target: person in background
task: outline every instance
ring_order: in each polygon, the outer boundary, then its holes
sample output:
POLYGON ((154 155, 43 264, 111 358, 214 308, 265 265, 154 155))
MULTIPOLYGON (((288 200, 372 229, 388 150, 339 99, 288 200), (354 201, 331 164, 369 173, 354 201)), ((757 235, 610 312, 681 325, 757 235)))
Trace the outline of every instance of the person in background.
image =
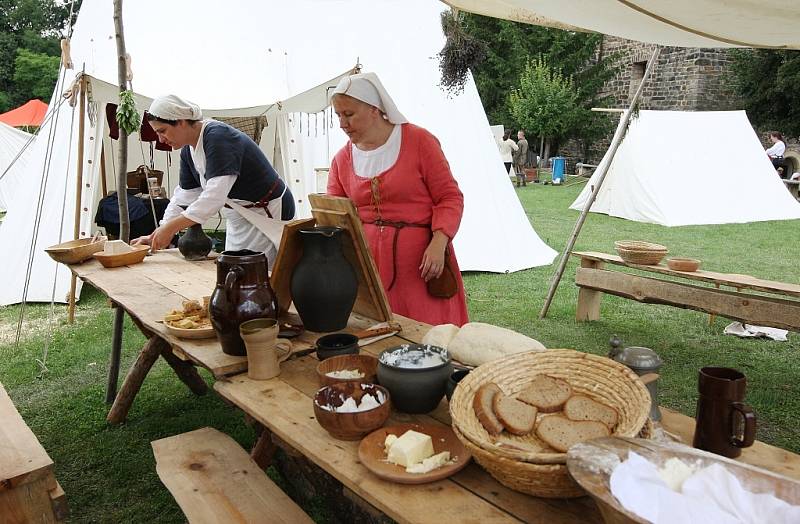
POLYGON ((524 171, 527 160, 529 146, 523 130, 519 130, 517 134, 518 139, 517 144, 518 149, 513 154, 515 172, 516 174, 516 186, 520 188, 520 182, 522 186, 526 186, 525 171, 524 171))
POLYGON ((247 249, 264 252, 271 266, 277 254, 276 242, 264 233, 265 229, 282 229, 280 222, 292 219, 295 213, 294 199, 290 190, 271 165, 263 152, 251 138, 235 128, 222 122, 203 118, 199 106, 173 95, 155 98, 150 107, 147 116, 160 141, 180 150, 180 166, 179 185, 175 190, 160 225, 152 234, 138 238, 132 243, 150 245, 153 251, 167 247, 176 233, 195 224, 202 224, 221 210, 226 220, 226 251, 247 249))
POLYGON ((398 110, 375 73, 364 73, 344 77, 333 91, 332 104, 349 142, 333 157, 328 180, 327 194, 350 198, 357 210, 392 311, 401 315, 434 325, 450 323, 460 326, 468 322, 464 286, 451 242, 459 227, 463 213, 464 199, 438 141, 430 132, 409 122, 398 110), (446 272, 451 275, 451 295, 445 298, 431 295, 429 283, 446 272))
POLYGON ((780 132, 774 131, 769 133, 769 138, 773 145, 766 150, 766 153, 778 173, 783 177, 785 168, 784 161, 784 155, 786 148, 783 136, 780 132))
POLYGON ((501 139, 498 143, 498 145, 505 168, 509 175, 513 162, 513 158, 512 153, 518 151, 518 146, 510 137, 511 131, 506 131, 501 139))

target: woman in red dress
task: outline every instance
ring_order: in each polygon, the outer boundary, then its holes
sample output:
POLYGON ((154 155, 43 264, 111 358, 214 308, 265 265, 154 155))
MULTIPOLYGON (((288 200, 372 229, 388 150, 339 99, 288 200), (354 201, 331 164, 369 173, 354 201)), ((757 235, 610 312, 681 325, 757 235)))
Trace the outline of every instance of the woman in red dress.
POLYGON ((328 194, 350 198, 357 209, 392 310, 401 315, 434 325, 450 323, 460 326, 468 321, 464 288, 451 242, 459 227, 463 211, 463 198, 438 141, 431 133, 408 122, 398 110, 374 72, 343 77, 332 96, 332 105, 340 120, 340 126, 350 139, 333 159, 328 180, 328 194), (455 278, 455 294, 447 298, 431 296, 426 283, 441 276, 448 265, 455 278))

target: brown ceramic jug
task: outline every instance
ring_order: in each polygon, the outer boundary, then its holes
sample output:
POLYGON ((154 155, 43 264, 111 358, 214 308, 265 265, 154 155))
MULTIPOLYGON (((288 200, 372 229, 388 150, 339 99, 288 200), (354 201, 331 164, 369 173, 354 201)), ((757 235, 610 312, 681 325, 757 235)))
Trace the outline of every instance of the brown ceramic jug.
POLYGON ((746 379, 742 373, 734 369, 717 367, 705 367, 700 370, 698 382, 699 397, 697 406, 696 423, 693 445, 696 448, 708 451, 730 458, 738 457, 741 453, 741 449, 752 445, 755 439, 756 415, 749 406, 743 403, 745 395, 746 379), (741 432, 739 418, 743 421, 741 432))
POLYGON ((266 256, 262 253, 248 250, 225 251, 216 259, 217 271, 217 282, 209 304, 211 322, 224 353, 237 356, 246 356, 246 349, 238 328, 242 322, 257 318, 270 318, 277 319, 277 300, 269 282, 266 256))

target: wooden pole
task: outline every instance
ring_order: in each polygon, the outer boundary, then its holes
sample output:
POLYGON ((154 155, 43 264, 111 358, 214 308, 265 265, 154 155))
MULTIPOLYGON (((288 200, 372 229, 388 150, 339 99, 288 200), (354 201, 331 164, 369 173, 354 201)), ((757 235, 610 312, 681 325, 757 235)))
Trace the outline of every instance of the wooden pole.
MULTIPOLYGON (((79 134, 78 139, 76 189, 75 202, 73 239, 76 240, 80 238, 80 230, 82 199, 84 152, 85 110, 86 97, 85 93, 86 81, 83 73, 79 83, 79 95, 80 99, 79 106, 79 134)), ((73 272, 71 276, 68 309, 68 323, 72 324, 74 321, 76 298, 77 278, 73 272)))
POLYGON ((538 318, 545 318, 553 299, 559 283, 567 264, 571 252, 591 207, 595 200, 618 148, 626 132, 632 116, 640 98, 647 80, 658 58, 660 51, 660 47, 656 46, 651 56, 641 81, 630 103, 629 107, 623 114, 614 136, 608 152, 608 160, 600 165, 596 182, 588 199, 584 206, 561 256, 558 266, 554 275, 544 304, 538 318))
POLYGON ((100 160, 101 182, 102 194, 104 198, 108 195, 106 176, 105 157, 104 152, 104 146, 101 138, 101 153, 100 160))

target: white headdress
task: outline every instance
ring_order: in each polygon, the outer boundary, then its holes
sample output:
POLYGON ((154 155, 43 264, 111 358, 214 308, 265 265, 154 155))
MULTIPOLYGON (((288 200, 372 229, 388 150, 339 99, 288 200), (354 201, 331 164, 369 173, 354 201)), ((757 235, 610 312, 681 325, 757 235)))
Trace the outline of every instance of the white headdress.
POLYGON ((185 100, 175 95, 166 95, 153 100, 149 109, 148 113, 156 117, 166 120, 202 120, 202 112, 199 106, 191 102, 185 100))
POLYGON ((407 123, 408 121, 399 111, 388 93, 375 73, 363 73, 347 76, 342 78, 331 95, 339 94, 343 94, 359 100, 377 108, 383 112, 390 123, 395 124, 407 123))

